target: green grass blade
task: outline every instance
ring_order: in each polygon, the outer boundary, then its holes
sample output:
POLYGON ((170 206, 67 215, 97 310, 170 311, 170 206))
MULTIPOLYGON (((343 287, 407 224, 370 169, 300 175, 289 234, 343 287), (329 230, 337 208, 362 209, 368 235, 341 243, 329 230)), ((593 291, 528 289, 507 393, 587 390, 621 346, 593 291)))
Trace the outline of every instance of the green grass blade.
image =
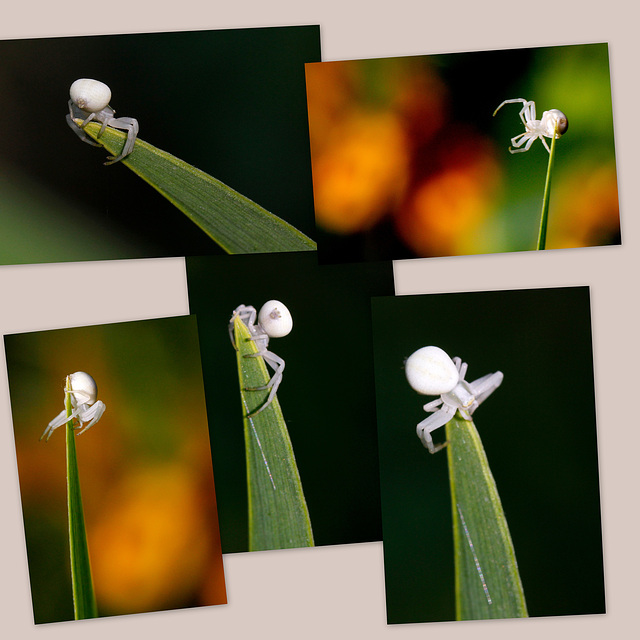
MULTIPOLYGON (((75 434, 72 420, 66 424, 67 476, 70 557, 75 619, 95 618, 98 616, 91 571, 81 495, 75 444, 75 434)), ((67 395, 65 403, 67 415, 71 414, 72 408, 69 395, 67 395)), ((67 377, 67 389, 70 381, 67 377)))
MULTIPOLYGON (((316 243, 294 227, 211 176, 164 151, 137 138, 134 151, 121 162, 152 186, 187 216, 228 253, 259 253, 316 250, 316 243)), ((100 125, 90 122, 84 130, 93 139, 100 142, 112 156, 117 156, 122 148, 126 137, 124 132, 107 127, 98 140, 100 125)))
POLYGON ((234 318, 234 331, 242 402, 246 455, 249 505, 249 551, 302 547, 314 545, 309 515, 292 446, 277 396, 269 406, 253 417, 246 417, 261 406, 268 397, 269 391, 246 391, 246 389, 265 385, 271 379, 262 357, 245 357, 258 352, 246 326, 239 318, 234 318))
MULTIPOLYGON (((542 206, 539 233, 537 245, 537 250, 544 250, 546 246, 546 238, 548 222, 550 198, 550 193, 551 177, 555 153, 556 137, 555 134, 552 139, 550 150, 548 166, 543 197, 543 202, 542 206)), ((557 123, 554 132, 554 134, 557 133, 557 123)))
POLYGON ((456 616, 458 620, 527 617, 527 609, 512 542, 496 486, 479 436, 474 424, 457 416, 447 424, 448 455, 454 528, 455 581, 456 587, 456 616))

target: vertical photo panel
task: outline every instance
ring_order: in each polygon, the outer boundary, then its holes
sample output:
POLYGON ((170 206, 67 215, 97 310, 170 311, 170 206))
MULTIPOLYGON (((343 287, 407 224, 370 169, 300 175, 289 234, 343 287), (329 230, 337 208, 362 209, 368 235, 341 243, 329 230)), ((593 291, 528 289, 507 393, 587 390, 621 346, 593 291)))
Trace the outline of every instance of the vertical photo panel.
POLYGON ((387 621, 392 624, 494 618, 594 614, 605 613, 605 599, 590 302, 588 287, 439 294, 378 298, 372 301, 380 462, 387 621))
POLYGON ((216 480, 223 552, 233 552, 368 542, 382 540, 370 312, 370 297, 393 294, 393 274, 390 262, 319 267, 314 252, 281 255, 200 257, 186 258, 190 311, 197 314, 216 480))
POLYGON ((196 321, 194 316, 172 318, 10 335, 4 336, 34 618, 35 624, 211 605, 227 603, 196 321))

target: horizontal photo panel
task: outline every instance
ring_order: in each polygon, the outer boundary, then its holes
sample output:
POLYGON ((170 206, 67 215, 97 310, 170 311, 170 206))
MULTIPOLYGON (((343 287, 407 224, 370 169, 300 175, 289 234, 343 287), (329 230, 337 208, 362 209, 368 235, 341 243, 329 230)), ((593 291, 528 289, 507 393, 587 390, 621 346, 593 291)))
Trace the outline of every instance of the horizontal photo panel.
POLYGON ((314 197, 319 259, 324 263, 478 254, 621 244, 608 48, 607 43, 379 59, 307 63, 306 72, 314 197))
POLYGON ((304 63, 321 60, 319 26, 286 27, 32 39, 0 41, 0 112, 22 117, 4 117, 0 123, 0 227, 0 264, 14 264, 237 253, 253 253, 314 250, 314 221, 305 86, 304 63))

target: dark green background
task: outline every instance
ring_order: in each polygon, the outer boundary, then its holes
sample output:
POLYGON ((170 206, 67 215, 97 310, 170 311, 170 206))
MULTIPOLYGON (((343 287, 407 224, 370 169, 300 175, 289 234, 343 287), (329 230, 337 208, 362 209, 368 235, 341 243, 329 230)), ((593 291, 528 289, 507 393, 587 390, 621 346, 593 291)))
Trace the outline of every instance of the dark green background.
MULTIPOLYGON (((446 294, 377 298, 372 301, 382 500, 387 614, 389 623, 455 620, 453 549, 450 495, 446 454, 430 455, 417 438, 415 428, 427 415, 421 407, 432 398, 419 395, 408 386, 402 362, 421 346, 437 345, 451 356, 460 356, 469 366, 468 381, 501 369, 505 380, 474 414, 510 528, 530 616, 541 616, 604 613, 605 607, 589 289, 585 287, 446 294)), ((435 443, 444 441, 444 428, 433 433, 435 443)))
POLYGON ((370 312, 370 296, 393 294, 393 277, 391 263, 318 267, 315 253, 277 255, 196 257, 187 258, 187 275, 191 313, 197 314, 207 401, 223 552, 247 551, 247 487, 241 403, 238 384, 236 356, 228 335, 228 322, 238 304, 253 305, 258 309, 269 299, 278 299, 288 306, 293 316, 294 328, 288 336, 270 341, 269 349, 287 361, 278 396, 291 437, 317 545, 340 544, 381 540, 381 529, 370 312))
POLYGON ((124 166, 103 166, 108 152, 82 143, 65 122, 70 83, 81 77, 95 78, 110 85, 115 114, 139 119, 140 138, 207 172, 310 235, 315 235, 304 70, 304 62, 320 60, 319 26, 288 27, 0 41, 0 221, 0 264, 207 254, 220 252, 216 245, 168 201, 124 166))

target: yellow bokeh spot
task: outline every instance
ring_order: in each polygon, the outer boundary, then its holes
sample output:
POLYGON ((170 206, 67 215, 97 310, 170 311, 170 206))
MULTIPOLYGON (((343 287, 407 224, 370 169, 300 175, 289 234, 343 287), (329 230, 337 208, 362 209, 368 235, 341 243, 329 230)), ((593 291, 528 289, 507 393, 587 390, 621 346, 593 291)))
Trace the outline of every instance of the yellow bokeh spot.
POLYGON ((469 164, 457 163, 447 164, 443 170, 428 177, 416 187, 408 207, 397 216, 397 230, 403 239, 417 254, 426 256, 457 255, 477 252, 477 235, 490 210, 494 191, 499 180, 499 171, 490 155, 479 154, 478 158, 469 164))
POLYGON ((557 194, 552 193, 551 199, 550 230, 551 248, 565 248, 595 246, 612 243, 619 230, 619 210, 616 167, 612 164, 596 168, 589 167, 566 178, 562 181, 557 181, 557 194))
POLYGON ((332 232, 346 234, 367 229, 373 226, 380 218, 403 194, 407 178, 408 158, 404 133, 396 117, 390 113, 373 113, 357 112, 333 130, 332 139, 328 141, 320 155, 312 158, 316 222, 324 229, 332 232))
POLYGON ((207 565, 211 551, 213 533, 208 525, 197 483, 197 477, 181 466, 163 466, 132 474, 119 486, 115 488, 104 509, 105 517, 89 531, 92 567, 97 599, 101 612, 134 613, 184 606, 183 601, 202 579, 202 569, 207 565))

